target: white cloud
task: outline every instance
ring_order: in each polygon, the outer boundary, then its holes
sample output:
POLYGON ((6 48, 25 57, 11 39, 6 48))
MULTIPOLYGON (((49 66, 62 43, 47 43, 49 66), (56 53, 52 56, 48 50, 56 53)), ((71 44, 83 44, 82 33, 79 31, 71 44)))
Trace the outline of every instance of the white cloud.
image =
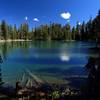
POLYGON ((71 16, 72 15, 68 12, 63 12, 65 13, 61 13, 61 17, 64 19, 69 20, 71 16))
POLYGON ((39 22, 39 19, 38 18, 34 18, 33 21, 38 22, 39 22))
POLYGON ((28 17, 26 15, 25 20, 28 20, 28 17))
POLYGON ((78 21, 78 25, 81 25, 80 21, 79 23, 78 21))

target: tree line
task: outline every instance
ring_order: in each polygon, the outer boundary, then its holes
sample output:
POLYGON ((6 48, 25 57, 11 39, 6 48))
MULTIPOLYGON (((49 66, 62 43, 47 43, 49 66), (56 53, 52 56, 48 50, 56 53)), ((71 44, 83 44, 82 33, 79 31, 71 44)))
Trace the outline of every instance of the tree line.
POLYGON ((82 25, 81 23, 80 25, 78 21, 76 25, 77 26, 71 27, 70 23, 67 23, 67 24, 63 26, 60 24, 56 23, 52 23, 49 25, 41 25, 35 28, 32 28, 30 31, 28 23, 26 22, 20 25, 21 26, 17 28, 16 25, 12 26, 13 25, 8 25, 5 21, 5 20, 2 21, 0 25, 0 39, 5 40, 10 39, 14 40, 14 39, 35 40, 66 40, 64 41, 70 40, 85 41, 89 41, 93 40, 96 41, 100 39, 100 9, 98 13, 98 14, 95 19, 90 18, 90 20, 86 23, 83 21, 82 25))

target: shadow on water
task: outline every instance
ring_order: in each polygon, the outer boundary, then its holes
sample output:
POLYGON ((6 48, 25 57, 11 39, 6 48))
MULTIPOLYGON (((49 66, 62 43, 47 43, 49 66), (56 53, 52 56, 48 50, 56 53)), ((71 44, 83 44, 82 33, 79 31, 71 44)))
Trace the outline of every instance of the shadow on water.
POLYGON ((51 68, 46 68, 42 69, 44 68, 36 70, 37 72, 42 73, 40 72, 45 73, 49 73, 54 74, 57 73, 55 74, 59 73, 58 74, 60 73, 60 75, 68 76, 69 75, 86 75, 87 74, 86 70, 82 67, 73 67, 68 69, 64 69, 56 67, 54 68, 55 67, 51 68))
POLYGON ((2 50, 3 58, 6 59, 7 57, 7 51, 8 53, 7 49, 8 50, 7 46, 7 42, 5 42, 2 46, 2 50))
POLYGON ((99 48, 100 43, 97 43, 95 48, 91 48, 97 56, 91 57, 88 59, 88 62, 85 67, 87 68, 88 74, 87 85, 85 89, 85 92, 84 93, 86 94, 87 100, 99 100, 98 97, 100 97, 100 46, 99 48))
POLYGON ((0 54, 0 87, 3 83, 2 78, 2 72, 1 65, 3 62, 3 60, 0 54))
POLYGON ((30 43, 26 42, 3 42, 5 43, 0 43, 0 48, 2 57, 5 61, 7 59, 7 55, 13 51, 14 50, 18 48, 21 48, 22 51, 20 51, 24 54, 27 54, 28 52, 28 48, 29 50, 30 43))

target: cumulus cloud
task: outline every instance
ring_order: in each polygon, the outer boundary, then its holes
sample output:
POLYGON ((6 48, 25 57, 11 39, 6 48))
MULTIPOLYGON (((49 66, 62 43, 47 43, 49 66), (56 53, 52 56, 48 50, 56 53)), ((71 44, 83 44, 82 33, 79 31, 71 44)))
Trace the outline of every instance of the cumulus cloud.
POLYGON ((28 17, 26 15, 25 20, 28 20, 28 17))
POLYGON ((61 17, 64 19, 69 20, 71 16, 72 15, 68 12, 63 12, 65 13, 61 13, 61 17))
POLYGON ((34 18, 33 21, 38 22, 39 22, 39 19, 38 18, 34 18))
POLYGON ((81 22, 78 22, 78 25, 81 25, 81 22))

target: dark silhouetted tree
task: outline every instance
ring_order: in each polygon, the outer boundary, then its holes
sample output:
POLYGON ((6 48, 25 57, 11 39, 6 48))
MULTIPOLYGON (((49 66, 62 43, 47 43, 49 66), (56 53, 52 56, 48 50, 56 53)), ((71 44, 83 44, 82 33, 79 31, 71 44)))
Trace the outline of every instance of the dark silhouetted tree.
POLYGON ((1 23, 1 33, 4 40, 7 40, 8 36, 7 38, 8 34, 7 36, 8 29, 7 31, 7 25, 4 19, 1 23))

